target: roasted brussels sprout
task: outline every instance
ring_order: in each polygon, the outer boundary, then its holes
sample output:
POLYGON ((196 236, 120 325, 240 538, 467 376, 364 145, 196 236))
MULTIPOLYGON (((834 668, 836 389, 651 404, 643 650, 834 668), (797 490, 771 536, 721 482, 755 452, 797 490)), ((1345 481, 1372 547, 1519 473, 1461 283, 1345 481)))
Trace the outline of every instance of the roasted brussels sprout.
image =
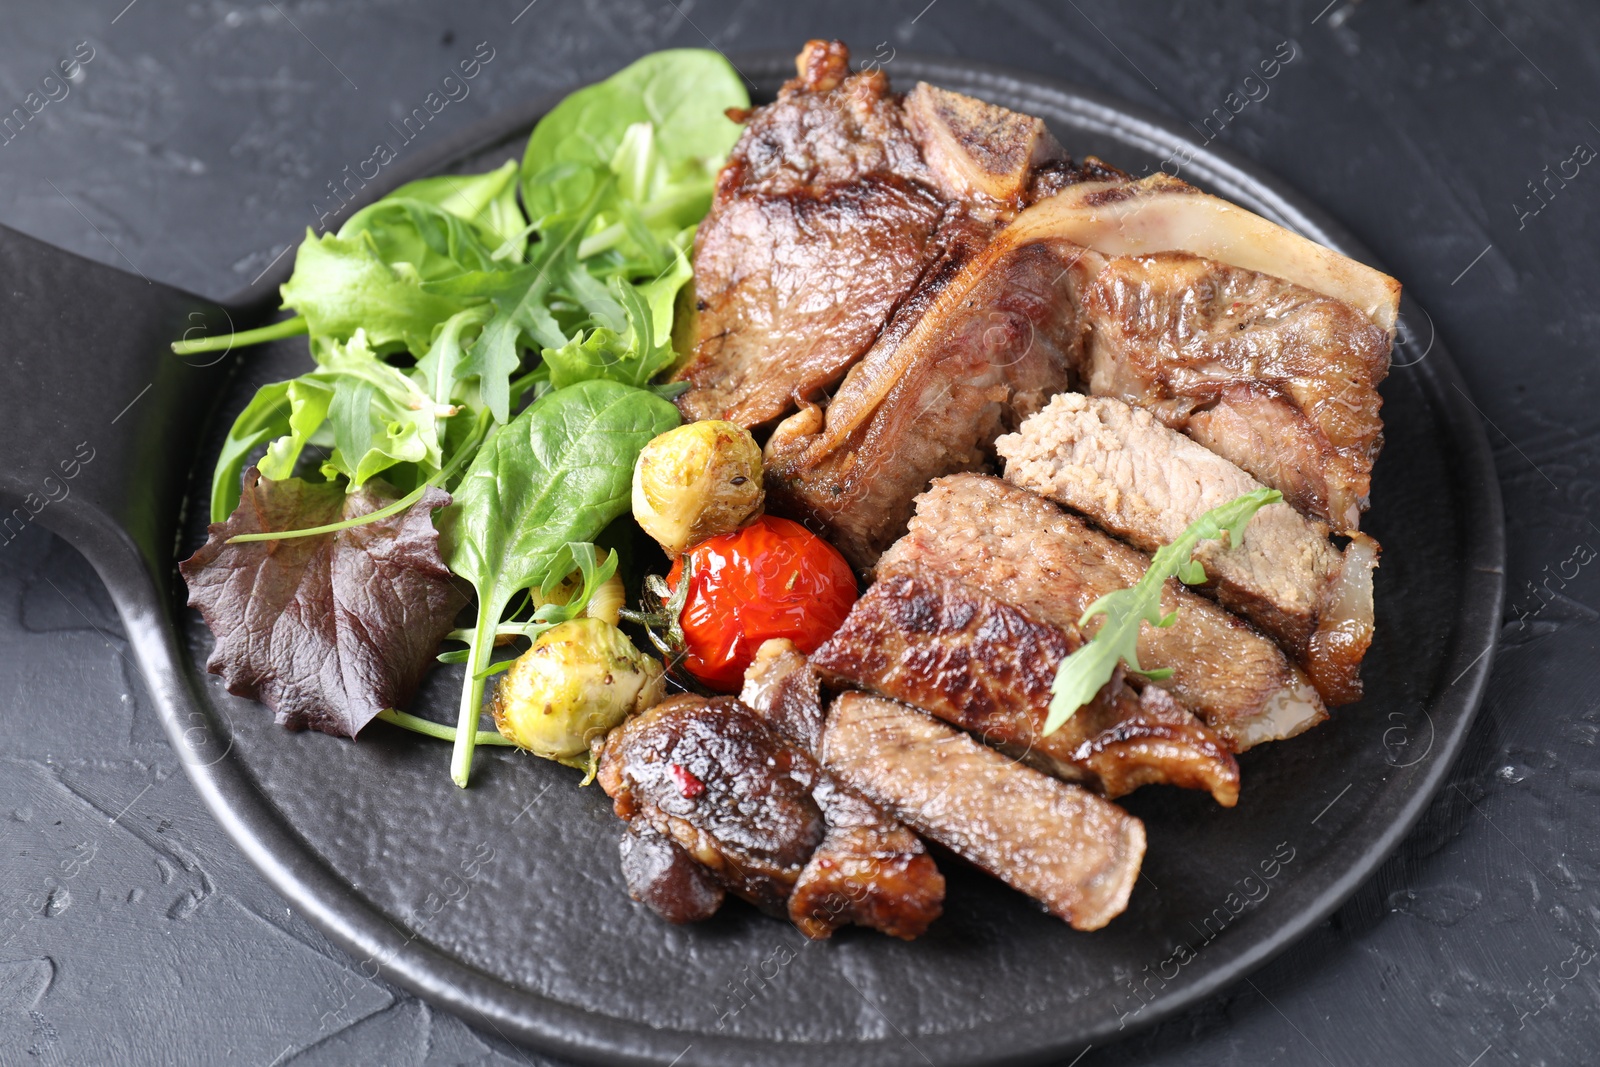
POLYGON ((571 765, 581 765, 588 755, 590 742, 635 713, 658 703, 664 692, 664 672, 658 661, 638 651, 618 628, 598 618, 581 618, 557 625, 538 637, 531 648, 512 664, 498 685, 491 706, 499 732, 535 754, 571 765))
POLYGON ((749 432, 729 421, 709 420, 685 424, 655 438, 641 452, 633 475, 632 510, 641 527, 674 556, 708 537, 731 532, 759 515, 763 501, 761 450, 749 432))

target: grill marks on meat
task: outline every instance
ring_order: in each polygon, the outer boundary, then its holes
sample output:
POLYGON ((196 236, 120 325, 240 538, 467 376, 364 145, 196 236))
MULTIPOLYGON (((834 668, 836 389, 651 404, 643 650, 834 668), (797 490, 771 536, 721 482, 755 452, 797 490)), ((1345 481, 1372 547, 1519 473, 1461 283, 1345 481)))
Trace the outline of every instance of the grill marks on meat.
MULTIPOLYGON (((1110 398, 1063 394, 1015 433, 997 442, 1010 481, 1080 511, 1106 529, 1148 552, 1177 538, 1187 526, 1205 512, 1261 485, 1232 463, 1158 422, 1151 414, 1110 398)), ((1348 703, 1361 697, 1360 663, 1371 640, 1373 621, 1371 570, 1376 564, 1377 544, 1358 533, 1342 555, 1329 541, 1327 528, 1282 503, 1262 508, 1247 526, 1241 546, 1205 541, 1194 555, 1204 566, 1218 600, 1273 634, 1304 666, 1327 704, 1348 703)))
POLYGON ((1142 823, 1105 800, 1018 763, 908 706, 866 694, 846 693, 833 703, 824 737, 823 763, 842 780, 917 830, 1036 900, 1080 931, 1098 929, 1124 910, 1143 858, 1146 837, 1142 823))
MULTIPOLYGON (((1136 583, 1149 567, 1149 557, 1092 527, 1031 492, 987 475, 963 474, 938 479, 918 500, 907 534, 879 560, 878 573, 887 574, 906 564, 921 565, 970 585, 1045 622, 1070 630, 1096 598, 1136 583)), ((1149 669, 1171 668, 1173 676, 1157 684, 1129 678, 1135 686, 1160 684, 1238 753, 1256 744, 1291 737, 1327 718, 1323 702, 1300 669, 1290 663, 1274 643, 1222 608, 1171 580, 1163 591, 1161 611, 1176 618, 1170 627, 1142 626, 1138 646, 1140 662, 1149 669)), ((1086 629, 1091 635, 1105 620, 1096 616, 1086 629)))
POLYGON ((1013 248, 1003 232, 979 256, 919 291, 864 358, 853 367, 824 411, 812 405, 781 423, 766 446, 769 506, 823 529, 851 562, 864 571, 904 529, 915 498, 935 476, 983 468, 995 438, 1071 383, 1070 367, 1080 362, 1081 342, 1067 268, 1078 250, 1063 243, 1040 241, 1013 248))
POLYGON ((734 698, 705 699, 686 695, 669 699, 612 731, 604 745, 597 777, 632 836, 622 850, 631 893, 669 921, 688 921, 710 915, 721 896, 683 866, 684 856, 704 867, 716 884, 773 914, 789 916, 810 938, 825 938, 839 925, 853 921, 907 939, 920 935, 941 910, 944 882, 918 839, 837 784, 816 760, 734 698))
POLYGON ((1233 806, 1238 799, 1239 768, 1223 742, 1161 689, 1151 686, 1141 696, 1124 684, 1121 672, 1056 732, 1044 736, 1052 683, 1059 662, 1085 642, 1077 629, 1049 625, 980 591, 915 564, 900 563, 879 578, 854 607, 839 630, 812 655, 813 664, 832 683, 859 687, 910 704, 982 737, 984 741, 1064 779, 1079 782, 1114 799, 1146 784, 1161 783, 1209 791, 1222 806, 1233 806))
POLYGON ((1138 404, 1284 494, 1290 504, 1347 532, 1355 532, 1369 496, 1371 468, 1382 443, 1379 386, 1388 369, 1390 337, 1353 306, 1275 277, 1176 252, 1109 259, 1083 293, 1083 315, 1093 325, 1085 354, 1088 391, 1138 404))

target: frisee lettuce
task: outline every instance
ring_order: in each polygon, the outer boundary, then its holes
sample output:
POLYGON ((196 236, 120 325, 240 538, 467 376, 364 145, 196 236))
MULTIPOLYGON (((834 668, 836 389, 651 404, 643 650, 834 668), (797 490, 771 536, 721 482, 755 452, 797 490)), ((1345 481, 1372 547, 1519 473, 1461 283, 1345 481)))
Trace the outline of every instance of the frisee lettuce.
POLYGON ((1200 542, 1228 537, 1230 546, 1240 544, 1245 527, 1261 507, 1283 500, 1280 491, 1262 488, 1240 496, 1199 516, 1178 538, 1155 553, 1145 574, 1135 585, 1099 597, 1079 618, 1081 628, 1097 615, 1106 616, 1099 629, 1089 641, 1060 662, 1054 681, 1044 733, 1047 737, 1062 726, 1112 678, 1119 663, 1150 680, 1161 680, 1171 675, 1170 669, 1144 670, 1138 662, 1137 643, 1142 623, 1165 628, 1175 622, 1176 614, 1162 615, 1161 594, 1167 579, 1174 577, 1191 586, 1208 580, 1202 564, 1191 556, 1200 542))

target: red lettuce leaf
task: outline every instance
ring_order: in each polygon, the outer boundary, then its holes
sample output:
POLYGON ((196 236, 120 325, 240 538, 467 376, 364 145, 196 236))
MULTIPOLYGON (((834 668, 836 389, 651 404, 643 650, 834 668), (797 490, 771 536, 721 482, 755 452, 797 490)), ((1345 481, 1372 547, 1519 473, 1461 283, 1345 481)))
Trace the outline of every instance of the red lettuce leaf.
POLYGON ((253 466, 245 475, 240 504, 226 522, 210 525, 208 542, 178 568, 189 586, 189 605, 198 609, 217 640, 207 669, 222 676, 230 693, 262 701, 276 712, 279 725, 352 737, 384 708, 404 707, 431 665, 438 646, 466 601, 441 558, 431 512, 450 503, 450 495, 433 487, 412 507, 391 517, 329 534, 283 540, 226 544, 238 534, 311 528, 371 513, 399 499, 392 488, 376 479, 351 495, 336 485, 265 479, 253 466))

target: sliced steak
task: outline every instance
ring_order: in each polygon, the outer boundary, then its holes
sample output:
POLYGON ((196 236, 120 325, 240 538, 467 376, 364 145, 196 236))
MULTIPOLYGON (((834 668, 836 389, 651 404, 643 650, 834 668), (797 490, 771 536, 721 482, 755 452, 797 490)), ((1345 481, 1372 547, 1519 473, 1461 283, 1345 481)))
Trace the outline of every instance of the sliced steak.
POLYGON ((1008 228, 1011 240, 1069 239, 1087 251, 1077 265, 1075 290, 1088 336, 1084 374, 1090 391, 1149 407, 1172 426, 1188 431, 1341 532, 1354 532, 1367 499, 1371 467, 1381 444, 1378 385, 1386 375, 1401 286, 1394 279, 1169 176, 1157 174, 1136 182, 1077 183, 1027 209, 1008 228))
POLYGON ((609 733, 601 755, 598 780, 638 840, 623 847, 631 891, 670 921, 706 917, 713 896, 684 872, 677 855, 649 835, 665 839, 705 868, 719 885, 771 913, 792 918, 810 938, 827 937, 836 926, 855 921, 903 938, 916 937, 940 913, 944 882, 916 835, 876 814, 868 803, 842 789, 816 761, 734 698, 705 699, 686 695, 667 700, 609 733))
POLYGON ((907 703, 980 736, 983 741, 1063 779, 1081 783, 1113 799, 1148 783, 1207 790, 1225 807, 1238 802, 1239 768, 1224 742, 1161 689, 1149 686, 1142 696, 1126 686, 1120 672, 1053 734, 1043 734, 1057 665, 1086 641, 1075 627, 1056 627, 921 564, 901 562, 886 571, 881 563, 877 580, 853 607, 841 628, 811 656, 813 664, 831 684, 857 687, 907 703))
MULTIPOLYGON (((1141 550, 1152 551, 1173 540, 1206 511, 1260 487, 1260 483, 1232 463, 1162 424, 1149 413, 1111 398, 1061 394, 1016 433, 997 441, 1009 481, 1071 507, 1141 550)), ((1352 702, 1361 696, 1360 663, 1371 640, 1373 620, 1371 570, 1376 564, 1377 544, 1357 533, 1343 554, 1329 542, 1327 526, 1304 517, 1285 503, 1263 507, 1247 526, 1241 546, 1205 541, 1195 553, 1210 579, 1209 588, 1222 604, 1241 613, 1278 639, 1305 667, 1319 693, 1329 705, 1352 702)))
POLYGON ((853 564, 864 571, 904 530, 915 498, 935 476, 983 468, 990 459, 993 440, 1072 382, 1070 368, 1081 360, 1080 331, 1069 288, 1074 246, 1044 240, 1013 248, 1001 237, 974 260, 927 285, 899 313, 867 355, 852 368, 825 410, 810 405, 779 425, 766 446, 768 507, 822 529, 853 564))
MULTIPOLYGON (((847 788, 826 779, 814 792, 830 829, 797 881, 788 906, 791 917, 809 937, 826 937, 833 928, 847 922, 872 927, 906 940, 918 936, 942 910, 943 880, 915 834, 847 788)), ((747 671, 741 699, 753 713, 813 756, 819 754, 825 719, 818 672, 787 639, 765 641, 747 671)))
POLYGON ((746 671, 740 700, 767 723, 812 756, 819 750, 825 717, 820 691, 820 678, 805 656, 786 638, 763 641, 746 671))
POLYGON ((1372 465, 1382 444, 1379 383, 1387 374, 1391 338, 1353 306, 1274 277, 1178 252, 1110 259, 1083 295, 1083 315, 1091 327, 1085 375, 1090 393, 1114 397, 1148 408, 1171 427, 1183 430, 1268 485, 1280 489, 1296 508, 1330 522, 1340 531, 1353 532, 1368 501, 1372 465))
MULTIPOLYGON (((1039 496, 997 478, 973 473, 938 479, 918 500, 907 534, 879 560, 878 573, 891 573, 899 564, 918 563, 973 586, 1040 619, 1063 628, 1074 627, 1088 607, 1101 596, 1137 583, 1149 566, 1149 557, 1092 527, 1039 496)), ((1175 619, 1169 627, 1142 626, 1138 646, 1140 663, 1148 669, 1171 669, 1171 677, 1156 684, 1129 677, 1134 686, 1160 684, 1239 753, 1258 743, 1291 737, 1327 718, 1323 702, 1300 669, 1289 662, 1273 642, 1213 602, 1193 594, 1175 580, 1166 583, 1160 610, 1175 619)), ((1086 628, 1091 635, 1105 621, 1097 615, 1086 628)))
POLYGON ((846 693, 833 702, 824 738, 823 763, 843 781, 920 832, 1044 904, 1049 911, 1081 930, 1099 929, 1124 910, 1146 850, 1143 824, 1106 800, 1018 763, 908 706, 866 694, 846 693))

